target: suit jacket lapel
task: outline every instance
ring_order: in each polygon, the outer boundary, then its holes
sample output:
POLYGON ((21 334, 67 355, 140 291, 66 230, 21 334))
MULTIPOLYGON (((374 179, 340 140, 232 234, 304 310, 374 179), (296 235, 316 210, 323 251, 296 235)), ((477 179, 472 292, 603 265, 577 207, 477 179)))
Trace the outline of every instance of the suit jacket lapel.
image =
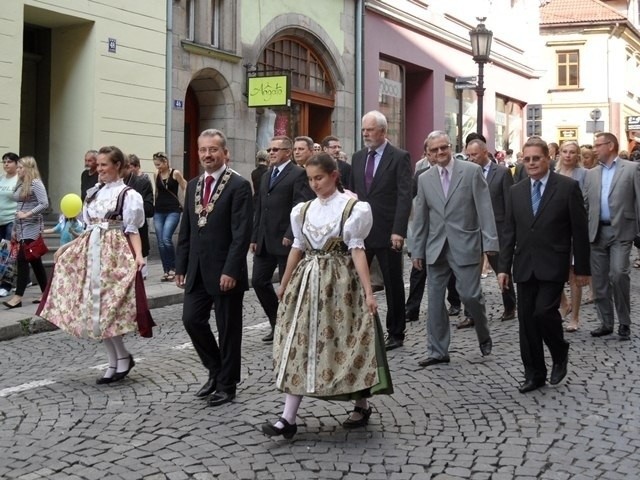
POLYGON ((446 204, 446 200, 442 186, 442 183, 440 177, 440 172, 439 168, 435 167, 431 168, 426 172, 422 175, 426 175, 430 182, 430 187, 428 188, 432 191, 437 192, 437 194, 442 201, 444 206, 446 204))
MULTIPOLYGON (((545 187, 537 213, 532 224, 539 218, 542 212, 546 206, 551 200, 556 191, 556 173, 551 172, 548 179, 547 183, 545 187)), ((532 207, 531 208, 532 215, 533 214, 532 207)))
POLYGON ((491 184, 497 172, 497 168, 496 165, 491 162, 490 163, 489 170, 486 178, 487 184, 491 184))
MULTIPOLYGON (((379 182, 379 178, 382 176, 384 171, 389 168, 391 162, 390 157, 391 155, 389 147, 390 145, 388 142, 383 152, 371 184, 370 191, 374 190, 379 182)), ((365 169, 366 167, 366 158, 365 160, 365 169)), ((364 173, 363 176, 364 179, 364 173)))
POLYGON ((270 170, 269 178, 269 182, 270 184, 268 190, 272 190, 282 179, 286 177, 290 171, 292 167, 292 161, 290 161, 278 175, 271 185, 271 176, 273 173, 274 168, 270 170))
POLYGON ((458 161, 454 161, 454 165, 452 170, 450 184, 448 192, 445 203, 447 203, 452 196, 459 185, 462 179, 462 168, 459 164, 458 161))
MULTIPOLYGON (((621 161, 617 161, 616 170, 610 185, 608 196, 610 197, 611 196, 615 186, 617 182, 621 176, 623 172, 624 165, 621 161)), ((602 176, 603 175, 600 175, 600 180, 602 176)))

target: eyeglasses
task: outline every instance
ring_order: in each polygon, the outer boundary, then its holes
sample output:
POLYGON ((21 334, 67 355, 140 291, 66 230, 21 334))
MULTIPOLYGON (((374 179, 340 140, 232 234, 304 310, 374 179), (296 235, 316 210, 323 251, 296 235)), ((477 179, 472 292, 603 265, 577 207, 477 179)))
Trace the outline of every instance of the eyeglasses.
POLYGON ((596 143, 595 142, 594 147, 599 147, 604 145, 612 143, 610 142, 612 141, 608 141, 600 143, 596 143))
POLYGON ((282 150, 290 150, 289 148, 275 147, 271 147, 273 148, 269 148, 266 150, 269 154, 270 153, 272 152, 277 153, 282 150))
POLYGON ((153 159, 161 158, 163 159, 167 159, 167 155, 163 152, 160 152, 153 154, 153 159))
POLYGON ((525 156, 527 157, 522 157, 523 164, 524 163, 534 163, 539 161, 545 157, 539 156, 525 156))
POLYGON ((439 152, 443 152, 447 151, 450 147, 451 145, 447 144, 449 145, 444 145, 436 147, 430 148, 428 150, 429 153, 433 153, 434 154, 439 152))

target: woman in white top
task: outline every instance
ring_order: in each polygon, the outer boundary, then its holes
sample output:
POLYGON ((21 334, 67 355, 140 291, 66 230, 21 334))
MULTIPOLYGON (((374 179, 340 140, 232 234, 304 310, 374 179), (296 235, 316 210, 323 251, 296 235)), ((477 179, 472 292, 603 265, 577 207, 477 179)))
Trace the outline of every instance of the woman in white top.
POLYGON ((285 393, 284 411, 278 422, 264 424, 261 429, 266 435, 290 438, 297 432, 296 415, 303 396, 335 400, 355 400, 355 407, 351 415, 343 424, 344 429, 366 426, 372 411, 366 399, 375 394, 390 394, 393 390, 385 354, 382 330, 377 313, 377 304, 372 291, 363 241, 372 227, 372 214, 369 204, 357 200, 342 190, 336 161, 325 152, 311 157, 305 166, 310 185, 317 196, 315 200, 299 204, 292 209, 291 218, 294 240, 278 293, 280 304, 274 337, 274 358, 277 388, 285 393))
POLYGON ((126 165, 126 160, 121 150, 116 147, 102 147, 98 153, 98 164, 99 184, 88 190, 83 209, 83 220, 87 228, 83 234, 58 250, 54 258, 56 262, 51 285, 36 313, 68 333, 78 337, 102 340, 107 351, 108 367, 103 376, 97 379, 97 384, 105 384, 124 379, 134 365, 133 357, 124 346, 123 334, 137 332, 139 315, 149 314, 140 310, 140 302, 146 299, 136 297, 136 277, 144 264, 138 230, 144 221, 143 200, 139 193, 124 184, 121 175, 126 165))
MULTIPOLYGON (((11 240, 13 223, 17 204, 13 197, 14 190, 18 179, 17 175, 18 155, 12 152, 7 152, 2 157, 4 174, 0 176, 0 239, 11 240)), ((0 286, 0 298, 9 295, 12 286, 11 283, 3 282, 0 286)))

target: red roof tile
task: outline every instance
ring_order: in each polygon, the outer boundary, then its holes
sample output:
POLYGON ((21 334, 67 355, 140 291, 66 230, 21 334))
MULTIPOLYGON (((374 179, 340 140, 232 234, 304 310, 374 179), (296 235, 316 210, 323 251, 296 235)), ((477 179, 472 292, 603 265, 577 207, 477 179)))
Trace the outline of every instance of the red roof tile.
POLYGON ((599 0, 552 0, 540 8, 540 25, 551 25, 581 23, 602 23, 628 20, 624 16, 611 7, 599 0))

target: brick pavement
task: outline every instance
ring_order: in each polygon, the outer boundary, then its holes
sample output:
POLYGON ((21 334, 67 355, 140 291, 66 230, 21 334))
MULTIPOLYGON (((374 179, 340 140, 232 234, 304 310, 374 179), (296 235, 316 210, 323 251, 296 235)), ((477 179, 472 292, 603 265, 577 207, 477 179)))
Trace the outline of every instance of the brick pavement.
MULTIPOLYGON (((206 377, 180 322, 180 304, 153 310, 159 326, 153 339, 130 338, 126 341, 138 361, 129 378, 118 384, 97 387, 94 382, 105 360, 101 347, 94 342, 80 341, 55 331, 0 343, 0 478, 45 479, 296 479, 626 479, 639 477, 640 414, 637 398, 639 352, 637 336, 623 343, 614 336, 594 340, 587 332, 596 325, 593 305, 584 306, 582 329, 568 337, 572 343, 569 374, 563 383, 521 396, 516 388, 522 376, 517 341, 517 323, 491 321, 495 355, 482 358, 473 330, 452 331, 451 363, 422 370, 416 362, 424 356, 424 320, 408 324, 406 347, 389 353, 396 393, 372 399, 375 412, 367 429, 346 432, 340 425, 349 410, 348 404, 305 399, 300 410, 298 433, 292 441, 267 439, 259 430, 259 425, 280 415, 283 396, 274 389, 270 348, 259 341, 268 327, 253 291, 246 293, 242 383, 234 403, 213 409, 192 395, 206 377)), ((497 317, 501 310, 494 276, 483 281, 491 315, 497 317)), ((632 316, 638 319, 640 274, 634 269, 632 316)), ((378 295, 379 303, 384 306, 384 295, 378 295)), ((632 335, 638 335, 640 329, 632 327, 632 335)))

